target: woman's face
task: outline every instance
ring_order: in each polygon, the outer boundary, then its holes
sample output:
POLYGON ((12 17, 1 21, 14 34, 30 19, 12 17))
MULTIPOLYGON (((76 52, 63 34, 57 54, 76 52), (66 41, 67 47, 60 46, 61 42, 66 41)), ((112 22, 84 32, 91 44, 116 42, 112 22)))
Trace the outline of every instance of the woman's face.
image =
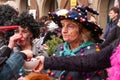
POLYGON ((20 39, 17 43, 19 46, 25 46, 26 44, 30 44, 31 43, 32 33, 27 29, 29 28, 23 28, 19 26, 19 28, 14 31, 14 35, 22 35, 21 41, 20 39))
POLYGON ((61 21, 62 27, 62 32, 63 40, 69 43, 73 42, 80 39, 80 30, 78 29, 80 29, 78 24, 74 22, 71 20, 63 20, 61 21))

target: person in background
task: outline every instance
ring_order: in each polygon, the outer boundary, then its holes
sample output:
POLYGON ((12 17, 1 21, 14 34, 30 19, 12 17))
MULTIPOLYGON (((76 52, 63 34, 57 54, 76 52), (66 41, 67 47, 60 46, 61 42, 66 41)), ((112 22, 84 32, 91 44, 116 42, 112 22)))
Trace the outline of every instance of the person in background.
POLYGON ((109 17, 110 21, 108 22, 106 26, 106 30, 103 37, 105 38, 103 39, 107 39, 109 34, 111 33, 111 29, 112 31, 117 25, 119 17, 119 8, 115 7, 112 7, 109 11, 109 17))
MULTIPOLYGON (((5 30, 7 31, 1 30, 1 27, 5 26, 9 26, 13 23, 10 21, 12 21, 18 16, 19 12, 14 9, 14 8, 9 5, 5 5, 1 4, 0 7, 0 38, 1 36, 0 41, 0 47, 4 46, 2 45, 7 45, 9 40, 9 36, 13 34, 13 33, 10 32, 14 30, 13 29, 11 30, 7 30, 7 27, 5 30), (6 34, 7 33, 9 34, 6 34)), ((9 29, 10 29, 10 28, 9 27, 9 29)))
POLYGON ((95 16, 91 14, 89 18, 89 21, 94 23, 97 24, 97 22, 95 16))
POLYGON ((42 16, 39 20, 39 22, 45 23, 45 22, 49 20, 49 17, 47 16, 42 16))
POLYGON ((37 54, 41 55, 48 56, 48 53, 46 52, 48 48, 48 45, 47 47, 46 43, 48 40, 52 40, 51 36, 53 36, 53 35, 57 37, 57 36, 61 36, 62 35, 58 35, 58 31, 61 29, 57 30, 58 29, 58 25, 53 22, 52 20, 49 20, 45 22, 44 26, 40 28, 40 36, 38 40, 37 38, 34 45, 34 49, 37 54))
POLYGON ((18 6, 16 2, 12 0, 8 0, 10 1, 6 1, 6 2, 2 4, 4 5, 8 5, 12 7, 17 11, 19 12, 19 10, 18 6))
POLYGON ((53 21, 49 20, 45 22, 45 26, 43 28, 45 31, 43 40, 42 45, 45 44, 46 41, 51 40, 51 35, 57 35, 54 31, 57 27, 58 29, 57 23, 56 25, 53 21))
POLYGON ((120 34, 119 36, 120 32, 120 18, 115 28, 111 30, 111 33, 109 33, 108 37, 100 46, 100 48, 103 48, 115 41, 115 40, 120 38, 120 34))

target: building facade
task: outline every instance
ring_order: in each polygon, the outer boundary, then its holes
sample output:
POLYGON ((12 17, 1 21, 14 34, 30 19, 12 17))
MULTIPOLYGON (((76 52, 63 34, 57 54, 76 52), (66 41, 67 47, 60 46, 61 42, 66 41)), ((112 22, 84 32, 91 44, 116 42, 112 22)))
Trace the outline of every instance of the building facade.
MULTIPOLYGON (((40 17, 44 15, 47 15, 49 11, 54 11, 59 9, 63 9, 64 8, 69 10, 71 8, 70 1, 71 0, 0 0, 0 4, 5 3, 7 1, 14 1, 17 5, 19 12, 22 12, 28 9, 29 10, 35 11, 35 14, 36 20, 39 20, 40 17)), ((107 16, 109 8, 113 7, 114 5, 114 1, 116 0, 76 0, 77 4, 77 5, 81 5, 82 4, 91 6, 93 9, 98 10, 100 14, 97 18, 98 25, 99 23, 104 30, 105 28, 105 26, 107 22, 107 16)), ((118 0, 119 5, 120 7, 120 1, 118 0)))

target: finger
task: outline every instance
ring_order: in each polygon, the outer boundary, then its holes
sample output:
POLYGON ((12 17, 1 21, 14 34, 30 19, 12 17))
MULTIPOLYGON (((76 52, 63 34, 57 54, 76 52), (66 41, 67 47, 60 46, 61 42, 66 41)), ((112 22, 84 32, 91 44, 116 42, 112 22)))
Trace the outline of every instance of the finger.
POLYGON ((37 68, 33 69, 34 72, 39 72, 43 70, 43 64, 42 63, 40 64, 39 65, 37 68))

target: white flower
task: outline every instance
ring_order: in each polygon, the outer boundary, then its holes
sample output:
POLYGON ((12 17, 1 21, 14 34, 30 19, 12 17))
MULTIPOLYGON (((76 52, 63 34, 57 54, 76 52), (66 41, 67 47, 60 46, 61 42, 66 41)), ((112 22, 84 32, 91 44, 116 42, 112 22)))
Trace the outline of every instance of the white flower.
POLYGON ((55 31, 53 30, 59 27, 57 26, 59 25, 55 24, 52 20, 48 25, 47 27, 49 31, 55 31))
POLYGON ((62 9, 56 12, 56 13, 58 16, 67 14, 69 11, 65 9, 62 9))

